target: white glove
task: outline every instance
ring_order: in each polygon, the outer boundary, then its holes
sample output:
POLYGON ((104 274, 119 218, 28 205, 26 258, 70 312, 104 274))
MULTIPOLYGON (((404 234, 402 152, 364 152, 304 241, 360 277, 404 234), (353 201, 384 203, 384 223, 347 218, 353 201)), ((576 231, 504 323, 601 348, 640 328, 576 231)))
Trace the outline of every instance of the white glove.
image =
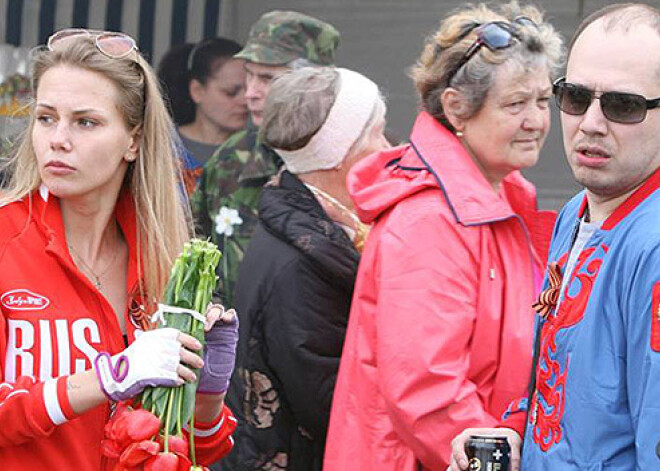
POLYGON ((180 361, 181 342, 177 339, 179 331, 172 328, 161 328, 142 333, 133 343, 122 352, 111 357, 108 353, 102 352, 95 358, 94 363, 96 373, 103 391, 107 397, 114 401, 122 401, 133 397, 142 391, 146 386, 177 386, 184 383, 177 372, 180 361))

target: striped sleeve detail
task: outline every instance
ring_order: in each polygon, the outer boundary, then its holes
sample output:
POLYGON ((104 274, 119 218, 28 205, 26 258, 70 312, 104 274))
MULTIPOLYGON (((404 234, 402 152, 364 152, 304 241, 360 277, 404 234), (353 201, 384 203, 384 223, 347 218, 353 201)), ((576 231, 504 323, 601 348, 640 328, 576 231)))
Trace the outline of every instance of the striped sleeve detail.
POLYGON ((49 380, 44 383, 43 395, 46 411, 51 421, 56 425, 61 425, 75 416, 68 399, 66 388, 67 377, 56 378, 49 380))
POLYGON ((57 381, 52 379, 44 382, 43 395, 46 411, 51 421, 56 425, 60 425, 66 422, 67 420, 59 404, 57 393, 57 381))
POLYGON ((39 382, 28 376, 22 376, 17 379, 15 383, 0 383, 0 447, 20 445, 36 438, 42 438, 50 435, 55 428, 73 418, 74 414, 68 399, 66 389, 66 377, 39 382))
POLYGON ((215 441, 224 441, 231 437, 237 425, 237 421, 227 406, 223 404, 223 408, 218 417, 211 422, 204 423, 204 422, 195 421, 193 430, 195 437, 202 439, 197 443, 209 443, 215 441))
MULTIPOLYGON (((218 415, 220 419, 215 425, 211 425, 210 428, 204 428, 194 427, 193 429, 195 437, 209 437, 213 435, 219 431, 223 425, 225 418, 223 414, 218 415)), ((198 425, 200 424, 195 424, 198 425)))
POLYGON ((222 411, 216 419, 209 423, 203 423, 196 421, 194 425, 195 443, 197 457, 199 462, 203 464, 215 462, 230 452, 233 447, 233 440, 231 436, 237 426, 237 422, 230 410, 225 404, 222 411))

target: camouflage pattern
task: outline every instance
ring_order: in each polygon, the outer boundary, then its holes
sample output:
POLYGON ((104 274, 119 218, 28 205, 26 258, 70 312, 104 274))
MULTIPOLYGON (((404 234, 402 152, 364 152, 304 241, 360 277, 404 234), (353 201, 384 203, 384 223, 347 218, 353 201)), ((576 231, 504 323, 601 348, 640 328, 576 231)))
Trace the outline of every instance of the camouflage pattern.
POLYGON ((331 25, 315 18, 294 11, 272 11, 263 15, 251 28, 246 45, 235 57, 261 64, 272 65, 285 65, 298 58, 303 58, 320 65, 334 65, 335 52, 339 42, 339 32, 331 25))
POLYGON ((258 221, 258 205, 261 188, 270 178, 278 172, 281 162, 279 156, 269 148, 259 143, 257 135, 259 129, 250 123, 247 129, 233 134, 214 154, 206 164, 196 189, 191 198, 191 202, 197 233, 201 237, 208 237, 219 247, 223 255, 218 272, 220 278, 219 289, 215 296, 226 306, 233 306, 233 295, 238 273, 238 268, 258 221), (229 236, 217 233, 215 219, 222 207, 238 210, 242 223, 233 226, 233 234, 229 236))
MULTIPOLYGON (((191 199, 192 209, 198 236, 209 238, 220 247, 223 257, 218 271, 220 286, 216 296, 226 306, 233 306, 233 295, 238 274, 238 268, 258 221, 258 206, 261 188, 278 171, 282 161, 272 149, 258 143, 258 129, 250 122, 247 129, 234 134, 216 151, 206 164, 191 199), (233 235, 217 234, 215 219, 223 207, 238 210, 242 222, 233 226, 233 235)), ((302 58, 319 65, 333 65, 340 34, 332 25, 300 13, 289 11, 273 11, 263 15, 252 27, 245 48, 235 56, 253 62, 269 65, 285 65, 296 59, 302 58)))

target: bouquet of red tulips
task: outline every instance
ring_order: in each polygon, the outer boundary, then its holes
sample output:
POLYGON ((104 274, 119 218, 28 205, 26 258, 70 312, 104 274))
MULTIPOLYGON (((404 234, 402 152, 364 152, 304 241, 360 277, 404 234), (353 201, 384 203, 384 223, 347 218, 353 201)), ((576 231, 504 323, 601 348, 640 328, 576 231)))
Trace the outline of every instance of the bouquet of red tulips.
MULTIPOLYGON (((194 419, 195 397, 198 380, 175 387, 147 387, 133 406, 119 402, 112 418, 105 428, 105 439, 101 445, 104 456, 118 460, 116 471, 170 471, 206 470, 207 468, 196 465, 194 445, 194 433, 184 434, 184 429, 192 430, 194 419)), ((164 302, 159 309, 160 322, 157 327, 173 327, 196 338, 204 346, 204 322, 198 313, 204 313, 217 283, 216 269, 221 257, 220 251, 211 242, 194 239, 185 245, 183 253, 175 261, 165 292, 164 302)))

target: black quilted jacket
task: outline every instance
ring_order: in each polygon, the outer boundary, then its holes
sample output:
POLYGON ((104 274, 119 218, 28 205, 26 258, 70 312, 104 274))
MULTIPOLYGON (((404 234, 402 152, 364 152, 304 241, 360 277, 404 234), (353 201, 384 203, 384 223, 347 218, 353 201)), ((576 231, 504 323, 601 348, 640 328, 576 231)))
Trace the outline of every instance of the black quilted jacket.
POLYGON ((346 330, 359 256, 345 232, 329 219, 312 194, 294 175, 283 172, 278 186, 268 186, 262 191, 259 210, 259 223, 240 268, 235 300, 240 322, 240 332, 236 368, 226 401, 240 420, 235 436, 235 449, 220 463, 223 470, 321 470, 332 396, 346 330))

